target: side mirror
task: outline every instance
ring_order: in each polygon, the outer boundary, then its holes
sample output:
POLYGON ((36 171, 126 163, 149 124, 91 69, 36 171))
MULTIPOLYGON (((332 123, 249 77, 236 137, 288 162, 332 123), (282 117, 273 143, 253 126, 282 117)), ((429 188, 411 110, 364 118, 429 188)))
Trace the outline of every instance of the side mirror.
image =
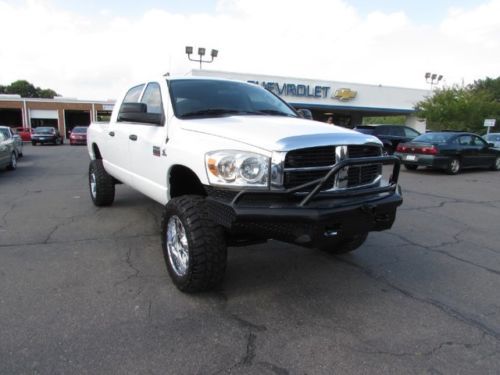
POLYGON ((300 117, 311 120, 313 120, 312 112, 308 109, 297 109, 297 111, 300 117))
POLYGON ((120 109, 117 121, 130 122, 144 123, 156 125, 161 126, 163 125, 163 118, 162 114, 156 113, 147 113, 147 105, 144 103, 123 103, 120 109))
POLYGON ((488 147, 495 147, 495 144, 493 143, 488 143, 488 147))

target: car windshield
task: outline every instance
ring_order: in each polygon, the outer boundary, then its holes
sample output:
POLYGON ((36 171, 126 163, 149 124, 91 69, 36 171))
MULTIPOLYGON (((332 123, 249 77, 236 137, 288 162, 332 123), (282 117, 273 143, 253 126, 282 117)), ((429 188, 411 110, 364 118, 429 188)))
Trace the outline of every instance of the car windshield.
POLYGON ((296 112, 275 95, 264 89, 256 85, 243 83, 243 82, 201 79, 197 80, 183 79, 170 81, 170 88, 172 104, 177 117, 185 119, 193 118, 226 116, 237 115, 268 115, 297 117, 296 112))
POLYGON ((2 135, 3 135, 5 139, 9 139, 10 137, 10 133, 8 129, 4 128, 0 128, 0 133, 2 133, 2 135))
POLYGON ((452 137, 456 135, 457 134, 451 133, 428 133, 421 135, 413 139, 412 142, 430 143, 435 144, 444 144, 448 142, 452 137))
POLYGON ((87 127, 75 127, 72 132, 74 133, 78 133, 85 134, 87 131, 87 127))
POLYGON ((35 131, 36 134, 51 134, 55 133, 55 129, 50 127, 38 127, 40 128, 36 128, 35 131))

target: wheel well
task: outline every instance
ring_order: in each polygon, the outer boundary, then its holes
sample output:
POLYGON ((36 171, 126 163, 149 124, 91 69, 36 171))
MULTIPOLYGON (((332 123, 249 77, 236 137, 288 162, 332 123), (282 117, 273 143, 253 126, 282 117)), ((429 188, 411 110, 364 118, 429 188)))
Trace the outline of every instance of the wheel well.
POLYGON ((169 177, 169 181, 170 198, 172 198, 184 195, 191 194, 197 195, 206 196, 206 192, 202 184, 197 176, 193 171, 186 167, 179 165, 177 165, 172 167, 170 171, 169 177))
POLYGON ((96 159, 102 160, 102 156, 98 147, 97 144, 93 143, 92 148, 95 158, 96 159))

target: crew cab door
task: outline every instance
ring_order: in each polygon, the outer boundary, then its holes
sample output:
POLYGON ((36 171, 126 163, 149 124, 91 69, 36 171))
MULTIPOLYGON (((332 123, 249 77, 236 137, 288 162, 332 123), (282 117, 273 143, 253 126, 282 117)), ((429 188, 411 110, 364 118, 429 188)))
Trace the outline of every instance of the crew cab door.
POLYGON ((166 169, 165 165, 167 133, 165 123, 165 116, 160 84, 156 82, 151 82, 147 84, 139 102, 146 105, 147 114, 154 119, 159 118, 161 123, 135 122, 129 133, 129 150, 132 161, 130 166, 133 176, 132 186, 143 193, 160 202, 165 202, 167 194, 166 191, 166 169))
POLYGON ((121 103, 118 114, 111 122, 104 135, 106 139, 106 145, 103 156, 105 167, 111 174, 122 182, 130 185, 132 181, 132 174, 130 168, 132 163, 132 159, 129 150, 129 136, 135 128, 134 123, 122 120, 121 116, 125 103, 137 103, 145 87, 145 83, 131 88, 127 93, 121 103))

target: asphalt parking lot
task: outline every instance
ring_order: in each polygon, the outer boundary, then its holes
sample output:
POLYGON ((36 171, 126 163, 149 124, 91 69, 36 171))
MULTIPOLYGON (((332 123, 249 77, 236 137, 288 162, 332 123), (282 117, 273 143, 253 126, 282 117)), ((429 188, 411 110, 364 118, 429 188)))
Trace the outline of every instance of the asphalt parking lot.
POLYGON ((124 186, 118 186, 115 204, 108 208, 94 208, 87 193, 87 156, 85 147, 27 145, 15 172, 0 171, 0 374, 404 374, 498 374, 500 370, 500 172, 467 171, 455 177, 428 170, 413 172, 403 171, 400 178, 405 200, 391 231, 370 234, 367 244, 349 256, 335 256, 278 242, 240 248, 229 248, 228 273, 221 290, 209 294, 183 295, 173 286, 166 272, 160 247, 159 226, 162 206, 124 186))

